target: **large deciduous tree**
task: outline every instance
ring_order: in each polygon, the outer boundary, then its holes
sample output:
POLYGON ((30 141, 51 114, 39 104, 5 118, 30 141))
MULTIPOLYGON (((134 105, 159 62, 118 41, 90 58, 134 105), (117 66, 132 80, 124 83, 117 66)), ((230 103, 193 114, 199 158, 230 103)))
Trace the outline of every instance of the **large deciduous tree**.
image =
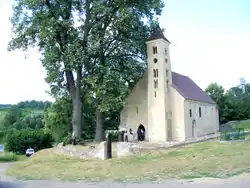
MULTIPOLYGON (((110 64, 102 64, 102 59, 105 55, 105 51, 109 49, 109 54, 115 59, 114 54, 118 54, 120 50, 126 50, 122 57, 115 57, 121 59, 131 56, 129 52, 138 53, 138 49, 134 50, 131 42, 126 48, 120 48, 114 44, 122 43, 130 39, 136 43, 136 39, 133 35, 138 29, 132 18, 140 18, 135 21, 141 21, 142 18, 147 18, 152 21, 155 14, 160 14, 163 4, 160 0, 139 1, 135 0, 109 0, 105 1, 95 0, 62 0, 58 1, 52 0, 15 0, 12 19, 13 33, 12 39, 9 44, 9 50, 22 49, 26 50, 30 47, 38 47, 42 55, 41 61, 47 72, 47 76, 46 81, 51 85, 51 94, 55 96, 61 96, 66 90, 71 97, 73 109, 72 116, 72 126, 75 137, 81 138, 82 110, 84 110, 82 105, 81 86, 82 82, 96 66, 107 67, 113 65, 110 57, 110 64), (99 61, 99 65, 92 59, 96 57, 99 61), (93 35, 100 30, 97 38, 91 35, 93 35), (111 29, 115 24, 117 27, 111 29), (105 31, 109 31, 108 36, 105 31), (134 30, 130 29, 134 26, 134 30), (100 31, 104 31, 103 35, 100 31)), ((125 62, 120 61, 118 65, 124 65, 125 62)), ((110 69, 104 68, 105 71, 110 69)), ((103 72, 100 77, 102 79, 103 72)))

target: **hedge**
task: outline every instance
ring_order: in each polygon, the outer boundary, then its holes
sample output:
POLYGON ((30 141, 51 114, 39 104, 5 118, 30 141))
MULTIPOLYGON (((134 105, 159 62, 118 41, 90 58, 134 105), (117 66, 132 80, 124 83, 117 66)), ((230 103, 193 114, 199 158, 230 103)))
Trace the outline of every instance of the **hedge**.
POLYGON ((25 154, 26 149, 30 148, 30 147, 36 150, 36 151, 39 150, 52 147, 54 141, 52 136, 50 133, 46 132, 45 133, 43 129, 37 130, 28 129, 24 129, 22 130, 18 130, 12 131, 8 133, 7 134, 5 138, 5 146, 8 151, 13 152, 19 154, 25 154))

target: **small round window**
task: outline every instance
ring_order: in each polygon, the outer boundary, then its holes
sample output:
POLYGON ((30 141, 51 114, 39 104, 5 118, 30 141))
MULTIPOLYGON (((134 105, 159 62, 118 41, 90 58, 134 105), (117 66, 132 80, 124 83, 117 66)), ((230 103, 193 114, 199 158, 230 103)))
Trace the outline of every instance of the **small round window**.
POLYGON ((154 58, 153 62, 154 60, 154 63, 156 63, 158 62, 157 58, 154 58))

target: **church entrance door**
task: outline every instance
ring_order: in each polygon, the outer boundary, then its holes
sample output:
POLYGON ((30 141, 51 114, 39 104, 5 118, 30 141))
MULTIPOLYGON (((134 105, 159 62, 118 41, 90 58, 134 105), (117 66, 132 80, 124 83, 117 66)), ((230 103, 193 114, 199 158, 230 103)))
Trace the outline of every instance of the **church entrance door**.
POLYGON ((196 125, 196 120, 192 120, 192 137, 195 137, 196 135, 196 127, 195 129, 196 125))
POLYGON ((140 124, 137 130, 137 135, 138 141, 144 141, 145 139, 145 137, 146 133, 145 135, 146 130, 144 126, 141 124, 140 124))

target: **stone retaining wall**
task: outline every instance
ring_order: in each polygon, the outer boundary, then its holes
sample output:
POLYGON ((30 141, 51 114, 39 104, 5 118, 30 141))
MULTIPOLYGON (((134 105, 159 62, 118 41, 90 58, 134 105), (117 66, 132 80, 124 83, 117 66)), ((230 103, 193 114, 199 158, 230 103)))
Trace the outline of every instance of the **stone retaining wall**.
MULTIPOLYGON (((135 155, 137 155, 143 152, 145 152, 155 150, 174 148, 180 147, 189 144, 201 142, 213 139, 219 139, 220 137, 220 133, 216 133, 214 134, 205 136, 187 140, 188 141, 176 142, 165 142, 154 144, 152 144, 144 142, 118 142, 116 145, 116 156, 119 157, 135 155)), ((78 157, 82 159, 91 159, 95 158, 104 160, 105 158, 106 160, 105 151, 105 143, 107 142, 101 142, 99 145, 93 148, 86 151, 76 151, 73 146, 69 147, 60 145, 56 147, 56 152, 65 155, 71 156, 78 157)), ((246 132, 245 132, 248 136, 250 133, 250 131, 246 132)))
POLYGON ((99 145, 95 146, 97 147, 89 148, 89 150, 81 150, 83 151, 76 150, 75 151, 74 146, 62 146, 61 144, 56 147, 56 150, 55 148, 56 153, 69 156, 76 157, 83 159, 94 159, 92 158, 103 159, 101 160, 105 159, 105 147, 106 141, 103 142, 102 141, 99 145))

